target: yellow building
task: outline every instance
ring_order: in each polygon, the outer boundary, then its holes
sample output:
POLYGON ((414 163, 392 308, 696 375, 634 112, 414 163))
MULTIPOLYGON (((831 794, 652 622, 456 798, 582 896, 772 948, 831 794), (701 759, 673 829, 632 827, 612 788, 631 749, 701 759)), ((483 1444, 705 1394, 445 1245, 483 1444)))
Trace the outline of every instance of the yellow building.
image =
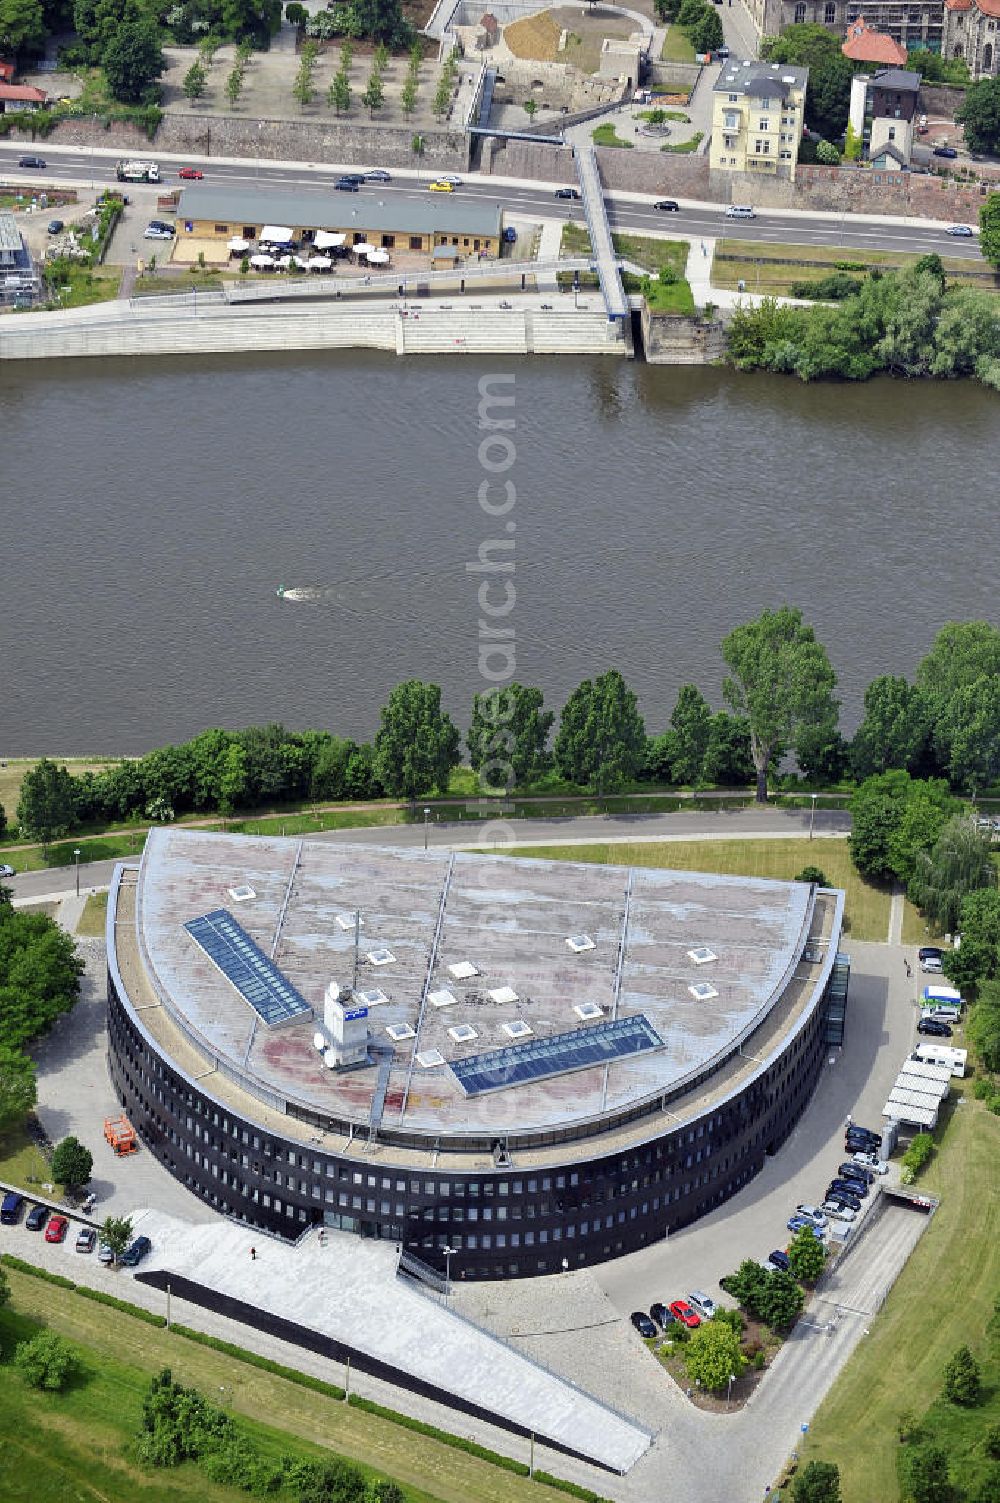
POLYGON ((799 147, 804 128, 804 107, 808 69, 762 62, 725 63, 713 90, 713 122, 709 157, 711 169, 732 174, 760 175, 794 180, 799 147))

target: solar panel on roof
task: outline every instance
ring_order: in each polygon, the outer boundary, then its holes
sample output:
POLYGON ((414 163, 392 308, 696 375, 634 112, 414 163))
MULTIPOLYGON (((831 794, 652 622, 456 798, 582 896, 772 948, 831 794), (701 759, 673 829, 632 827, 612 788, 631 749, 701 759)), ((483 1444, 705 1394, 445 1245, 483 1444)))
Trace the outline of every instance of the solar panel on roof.
POLYGON ((186 922, 184 927, 208 957, 254 1009, 265 1023, 272 1027, 303 1015, 312 1016, 313 1009, 268 957, 258 947, 238 922, 223 908, 186 922))
POLYGON ((627 1057, 663 1046, 663 1041, 644 1015, 635 1015, 586 1028, 510 1046, 451 1063, 450 1067, 466 1095, 471 1096, 530 1082, 627 1057))

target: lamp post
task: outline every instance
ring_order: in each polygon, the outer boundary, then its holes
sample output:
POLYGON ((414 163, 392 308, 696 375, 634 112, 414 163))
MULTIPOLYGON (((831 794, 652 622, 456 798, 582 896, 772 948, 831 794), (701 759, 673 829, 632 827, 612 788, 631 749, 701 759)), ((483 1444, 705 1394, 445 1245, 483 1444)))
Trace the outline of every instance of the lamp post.
POLYGON ((728 1379, 727 1394, 727 1411, 730 1407, 731 1391, 732 1385, 735 1380, 735 1374, 730 1374, 728 1379))
POLYGON ((451 1256, 458 1250, 447 1245, 443 1250, 446 1264, 445 1278, 446 1288, 445 1292, 446 1297, 450 1297, 451 1290, 450 1279, 450 1262, 451 1256))
POLYGON ((813 839, 815 815, 816 811, 817 793, 811 793, 811 809, 809 831, 809 841, 813 839))
POLYGON ((423 813, 424 817, 424 850, 427 851, 428 847, 428 824, 430 813, 431 812, 429 807, 424 807, 423 813))
POLYGON ((80 863, 81 849, 78 847, 74 849, 76 884, 76 896, 79 897, 80 887, 80 863))

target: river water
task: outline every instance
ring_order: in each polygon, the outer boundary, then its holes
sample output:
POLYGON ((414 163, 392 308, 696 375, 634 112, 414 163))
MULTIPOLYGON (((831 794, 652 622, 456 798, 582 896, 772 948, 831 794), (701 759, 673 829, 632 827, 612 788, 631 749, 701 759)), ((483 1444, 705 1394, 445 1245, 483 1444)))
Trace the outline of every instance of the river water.
POLYGON ((517 598, 495 627, 512 629, 518 678, 541 686, 555 708, 581 679, 618 665, 638 693, 650 730, 662 729, 680 684, 691 679, 720 703, 720 637, 770 604, 799 603, 827 646, 839 677, 846 725, 855 724, 865 683, 878 672, 910 672, 945 620, 997 617, 1000 403, 973 383, 805 386, 792 379, 604 360, 406 359, 357 353, 0 365, 0 755, 137 753, 212 725, 235 726, 272 719, 367 738, 391 686, 412 675, 437 681, 463 729, 481 676, 478 587, 488 583, 487 603, 517 598), (479 380, 490 373, 514 374, 514 460, 504 474, 488 476, 480 457, 479 380), (516 544, 486 556, 515 562, 514 574, 471 574, 465 567, 491 539, 516 544), (510 479, 517 499, 503 517, 485 516, 477 497, 485 479, 495 500, 510 479))

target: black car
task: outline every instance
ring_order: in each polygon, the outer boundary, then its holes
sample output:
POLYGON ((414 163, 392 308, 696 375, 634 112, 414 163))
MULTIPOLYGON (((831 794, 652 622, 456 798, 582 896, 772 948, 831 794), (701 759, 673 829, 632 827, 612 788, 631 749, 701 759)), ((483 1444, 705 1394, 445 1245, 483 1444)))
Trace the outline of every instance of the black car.
POLYGON ((15 1191, 9 1191, 3 1197, 0 1207, 0 1223, 12 1225, 18 1223, 24 1208, 24 1197, 15 1191))
POLYGON ((838 1178, 849 1181, 857 1180, 869 1185, 874 1182, 875 1172, 855 1162, 845 1162, 838 1167, 838 1178))
POLYGON ((334 185, 335 190, 355 193, 359 192, 359 182, 352 178, 345 177, 336 181, 334 185))
POLYGON ((953 1031, 950 1025, 942 1021, 931 1018, 922 1018, 917 1025, 918 1034, 937 1037, 952 1037, 953 1031))
POLYGON ((832 1181, 833 1185, 864 1198, 870 1194, 869 1182, 854 1176, 839 1175, 832 1181))
POLYGON ((769 1255, 768 1262, 781 1271, 788 1272, 790 1268, 790 1261, 787 1253, 780 1249, 775 1249, 769 1255))
POLYGON ((578 200, 581 196, 579 190, 571 187, 563 187, 555 190, 555 199, 566 200, 578 200))
POLYGON ((955 148, 948 146, 941 146, 933 148, 933 155, 941 158, 954 159, 958 157, 958 152, 955 148))
POLYGON ((374 169, 363 174, 363 181, 369 182, 388 183, 392 181, 390 173, 382 169, 374 169))
POLYGON ((943 960, 944 952, 941 947, 933 946, 923 946, 918 949, 918 961, 922 962, 926 960, 943 960))
POLYGON ((47 226, 47 233, 50 235, 57 235, 64 229, 64 221, 57 218, 50 221, 47 226))
POLYGON ((652 1320, 661 1330, 665 1330, 671 1325, 675 1323, 675 1317, 664 1302, 656 1302, 650 1308, 649 1313, 652 1320))
POLYGON ((134 1267, 151 1251, 151 1243, 148 1237, 141 1235, 131 1243, 122 1256, 121 1261, 123 1266, 134 1267))
POLYGON ((18 166, 22 168, 37 169, 45 169, 47 164, 45 160, 39 157, 31 155, 19 157, 18 166))
POLYGON ((657 1332, 656 1327, 648 1315, 642 1311, 635 1311, 630 1318, 633 1325, 643 1339, 655 1338, 657 1332))
POLYGON ((849 1205, 852 1209, 861 1210, 862 1196, 867 1194, 867 1187, 862 1187, 858 1181, 849 1182, 841 1180, 834 1180, 828 1187, 825 1198, 839 1201, 843 1204, 849 1205))
POLYGON ((35 1204, 29 1211, 25 1221, 26 1229, 34 1231, 43 1230, 49 1218, 49 1209, 40 1204, 35 1204))
POLYGON ((860 1138, 872 1142, 875 1146, 880 1146, 883 1140, 881 1135, 871 1130, 856 1124, 852 1124, 846 1130, 846 1136, 860 1138))
POLYGON ((680 206, 676 200, 668 199, 655 201, 653 208, 657 210, 665 212, 679 212, 680 206))

